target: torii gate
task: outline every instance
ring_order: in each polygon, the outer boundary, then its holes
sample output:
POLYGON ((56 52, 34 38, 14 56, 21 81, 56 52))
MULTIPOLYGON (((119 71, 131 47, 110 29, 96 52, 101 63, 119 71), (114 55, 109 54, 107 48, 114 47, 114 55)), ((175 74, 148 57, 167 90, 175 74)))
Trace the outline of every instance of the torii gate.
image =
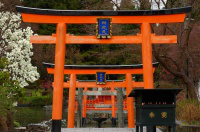
MULTIPOLYGON (((98 72, 104 72, 110 75, 111 74, 125 75, 126 77, 126 81, 117 81, 107 82, 107 83, 103 85, 99 84, 96 84, 96 82, 81 82, 72 80, 70 76, 70 82, 64 82, 63 88, 70 88, 71 91, 71 87, 72 81, 74 86, 76 88, 82 88, 84 85, 84 92, 89 87, 93 88, 99 86, 97 87, 102 87, 111 88, 111 91, 114 91, 114 88, 126 88, 127 101, 128 119, 128 123, 129 125, 134 124, 134 113, 133 101, 128 98, 129 93, 132 88, 144 87, 144 82, 136 82, 132 80, 132 74, 136 75, 141 74, 143 74, 143 66, 142 64, 139 64, 135 65, 64 65, 64 74, 66 74, 73 75, 71 74, 79 75, 83 75, 87 74, 94 75, 98 72), (131 76, 128 75, 131 74, 131 76)), ((75 98, 74 100, 75 94, 75 89, 74 90, 74 91, 69 94, 69 98, 68 115, 68 126, 74 126, 74 113, 75 109, 73 104, 75 104, 75 98)), ((45 63, 44 61, 44 66, 46 67, 49 74, 55 74, 55 65, 50 63, 45 63)), ((116 123, 116 120, 114 96, 111 96, 112 100, 112 121, 116 123)), ((86 114, 86 106, 87 96, 84 96, 83 103, 83 122, 85 122, 86 114)), ((158 67, 159 63, 157 62, 152 64, 153 66, 152 72, 154 73, 155 69, 155 67, 158 67)))
MULTIPOLYGON (((63 10, 43 9, 24 7, 20 6, 16 6, 17 11, 21 12, 23 21, 25 22, 38 23, 46 23, 57 24, 56 35, 50 36, 31 36, 31 43, 44 44, 56 44, 55 55, 55 61, 54 88, 53 92, 52 125, 52 131, 61 131, 62 108, 63 92, 64 70, 65 54, 66 48, 65 44, 142 44, 142 52, 143 72, 144 88, 149 89, 153 89, 154 87, 152 60, 152 44, 156 44, 177 43, 177 35, 172 35, 158 36, 154 34, 151 34, 151 29, 150 24, 155 23, 172 23, 183 22, 187 13, 191 11, 191 7, 187 7, 175 9, 154 10, 128 11, 124 11, 92 10, 63 10), (98 18, 103 18, 101 17, 111 19, 113 24, 141 24, 141 33, 136 36, 112 36, 112 38, 106 39, 99 39, 94 36, 72 36, 66 35, 66 24, 96 24, 98 18)), ((74 80, 70 85, 70 89, 75 89, 74 85, 76 80, 76 75, 72 73, 70 79, 74 80)), ((134 121, 132 124, 128 124, 129 129, 134 127, 134 121)), ((131 78, 131 74, 127 74, 127 78, 131 78)), ((133 99, 129 99, 128 104, 133 101, 133 99)), ((74 125, 68 126, 68 128, 74 127, 74 125)), ((134 115, 130 116, 134 119, 134 115)), ((69 91, 72 92, 72 90, 69 91)))

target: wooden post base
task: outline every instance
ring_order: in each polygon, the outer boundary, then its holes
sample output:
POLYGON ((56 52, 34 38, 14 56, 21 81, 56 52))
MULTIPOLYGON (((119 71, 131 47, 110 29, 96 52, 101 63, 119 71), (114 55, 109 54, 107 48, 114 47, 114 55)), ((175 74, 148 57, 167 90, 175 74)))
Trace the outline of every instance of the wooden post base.
POLYGON ((52 132, 61 132, 61 120, 52 120, 52 132))

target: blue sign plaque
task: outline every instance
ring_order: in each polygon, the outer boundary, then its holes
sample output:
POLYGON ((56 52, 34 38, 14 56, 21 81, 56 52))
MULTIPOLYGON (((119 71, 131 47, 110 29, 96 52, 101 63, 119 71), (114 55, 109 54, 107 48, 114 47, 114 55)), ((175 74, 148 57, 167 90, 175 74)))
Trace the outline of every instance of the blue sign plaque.
POLYGON ((97 72, 96 75, 96 83, 99 84, 105 84, 106 82, 106 73, 104 72, 97 72))
POLYGON ((97 21, 97 32, 96 35, 97 33, 97 38, 111 38, 111 19, 109 18, 98 18, 97 21))

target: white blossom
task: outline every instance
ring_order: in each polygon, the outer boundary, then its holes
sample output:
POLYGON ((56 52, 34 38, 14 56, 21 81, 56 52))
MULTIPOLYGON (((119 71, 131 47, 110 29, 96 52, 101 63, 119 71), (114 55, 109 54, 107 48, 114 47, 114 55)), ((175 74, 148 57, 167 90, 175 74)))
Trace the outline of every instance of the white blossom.
MULTIPOLYGON (((163 9, 165 4, 166 4, 167 0, 149 0, 150 4, 151 4, 151 8, 152 10, 163 9)), ((133 0, 131 1, 135 4, 135 8, 138 9, 140 8, 141 1, 139 0, 133 0)))
MULTIPOLYGON (((29 26, 25 29, 20 28, 21 22, 21 15, 5 11, 7 12, 0 12, 0 55, 1 55, 5 56, 8 60, 9 64, 5 70, 5 71, 9 71, 12 80, 17 80, 20 84, 21 87, 27 86, 29 82, 33 82, 37 80, 39 78, 39 74, 37 71, 37 67, 32 66, 31 61, 31 57, 34 53, 30 50, 32 49, 32 45, 30 42, 30 36, 33 35, 33 32, 29 26)), ((0 1, 0 7, 2 7, 2 3, 0 1)))

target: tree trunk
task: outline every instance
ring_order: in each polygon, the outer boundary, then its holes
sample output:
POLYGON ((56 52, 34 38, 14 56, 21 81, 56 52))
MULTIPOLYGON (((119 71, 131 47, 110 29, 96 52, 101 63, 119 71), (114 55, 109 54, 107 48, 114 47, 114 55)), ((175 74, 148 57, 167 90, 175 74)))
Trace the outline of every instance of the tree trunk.
MULTIPOLYGON (((159 54, 160 50, 155 51, 155 47, 153 51, 154 55, 154 56, 164 68, 174 76, 175 76, 181 79, 187 88, 188 93, 189 97, 190 98, 194 99, 198 99, 197 94, 197 92, 194 84, 193 75, 193 71, 190 69, 193 69, 193 66, 194 64, 189 52, 189 41, 191 32, 193 28, 193 26, 188 26, 187 24, 187 30, 183 29, 185 30, 185 36, 180 36, 179 40, 183 40, 181 39, 184 37, 183 42, 181 41, 177 42, 179 43, 179 49, 178 49, 180 53, 178 55, 179 57, 176 61, 173 56, 160 56, 159 54), (169 65, 170 63, 168 62, 172 62, 174 64, 173 66, 169 65), (186 61, 186 65, 185 63, 186 61)), ((168 27, 169 30, 169 26, 165 25, 163 35, 167 34, 166 33, 166 28, 168 27)), ((189 20, 191 19, 191 15, 189 15, 189 20)), ((179 32, 183 32, 182 30, 179 32)), ((175 34, 174 32, 171 33, 175 34)))
POLYGON ((200 81, 199 79, 197 86, 197 96, 199 100, 200 98, 200 81))
POLYGON ((196 99, 198 99, 197 94, 194 83, 193 82, 187 75, 183 74, 181 78, 185 84, 189 93, 187 94, 189 94, 189 98, 196 99))
POLYGON ((179 71, 176 70, 172 67, 168 65, 169 64, 165 62, 168 62, 164 59, 165 60, 161 59, 161 58, 158 54, 154 52, 154 56, 164 68, 168 71, 173 75, 181 79, 182 79, 182 80, 186 86, 188 90, 189 94, 189 97, 193 99, 197 99, 197 95, 195 90, 195 86, 192 80, 192 78, 189 78, 186 74, 184 68, 181 66, 177 66, 177 68, 179 71))

